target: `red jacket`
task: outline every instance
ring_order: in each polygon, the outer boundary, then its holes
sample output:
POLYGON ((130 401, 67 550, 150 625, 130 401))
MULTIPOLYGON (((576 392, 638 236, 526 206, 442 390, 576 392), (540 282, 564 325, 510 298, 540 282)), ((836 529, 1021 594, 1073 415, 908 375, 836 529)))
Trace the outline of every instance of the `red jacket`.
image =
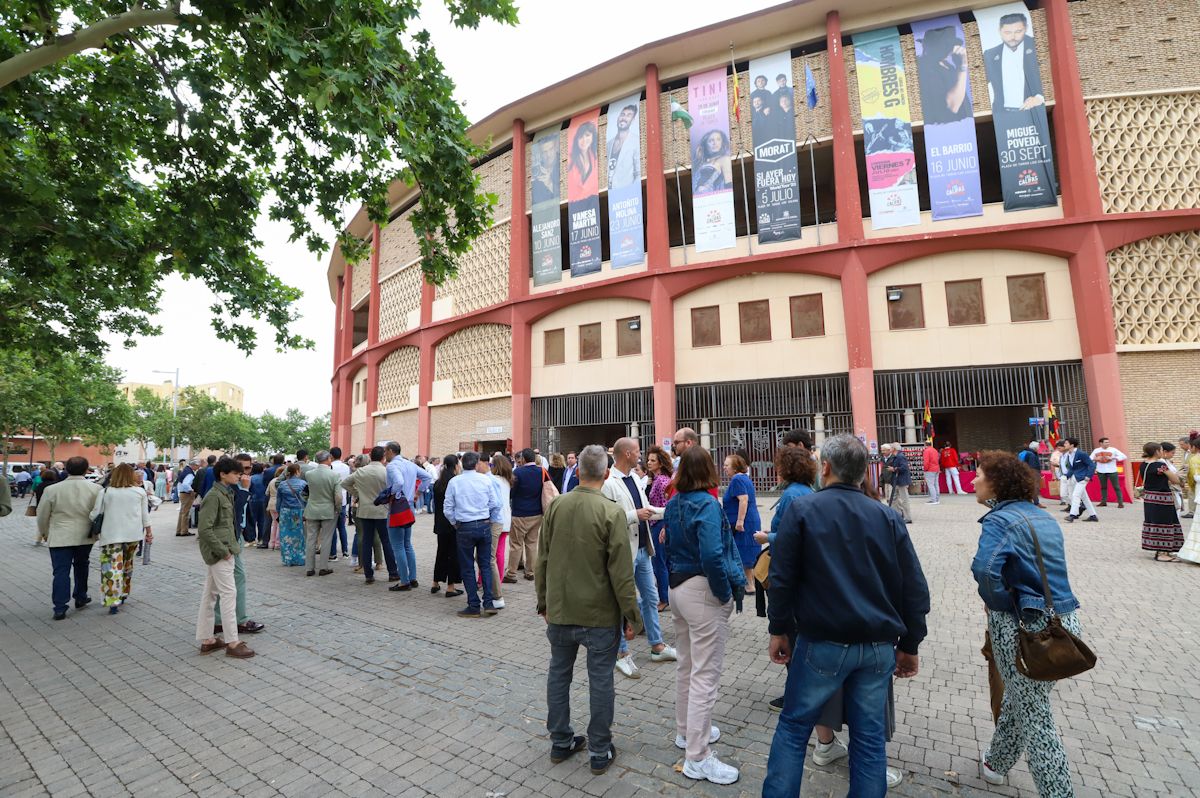
POLYGON ((959 465, 959 456, 956 450, 952 447, 947 446, 941 450, 940 464, 943 469, 950 468, 957 468, 959 465))
POLYGON ((923 451, 923 471, 927 473, 939 472, 939 451, 931 446, 927 446, 923 451))

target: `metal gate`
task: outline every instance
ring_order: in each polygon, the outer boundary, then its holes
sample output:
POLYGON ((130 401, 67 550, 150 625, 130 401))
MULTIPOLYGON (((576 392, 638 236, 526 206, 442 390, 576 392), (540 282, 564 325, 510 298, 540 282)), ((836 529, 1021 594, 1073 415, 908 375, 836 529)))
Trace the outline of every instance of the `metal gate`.
MULTIPOLYGON (((555 430, 565 427, 580 427, 622 425, 625 430, 624 435, 637 437, 644 452, 655 443, 653 392, 649 387, 628 390, 564 395, 549 397, 536 397, 531 400, 531 431, 535 446, 545 453, 558 450, 555 430)), ((598 440, 594 442, 610 447, 614 441, 598 440)))

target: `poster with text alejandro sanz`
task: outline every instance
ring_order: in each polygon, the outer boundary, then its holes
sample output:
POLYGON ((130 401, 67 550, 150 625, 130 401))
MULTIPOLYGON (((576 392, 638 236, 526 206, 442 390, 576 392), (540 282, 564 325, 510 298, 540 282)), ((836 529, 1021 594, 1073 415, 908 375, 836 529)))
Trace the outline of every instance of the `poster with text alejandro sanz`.
POLYGON ((531 144, 530 165, 531 200, 532 204, 532 239, 531 254, 534 285, 540 285, 561 281, 562 263, 561 256, 560 201, 560 128, 556 126, 536 134, 531 144))
POLYGON ((732 169, 732 151, 730 139, 726 70, 721 67, 705 73, 690 76, 688 82, 688 112, 692 120, 689 141, 691 151, 693 223, 696 252, 714 251, 734 247, 736 242, 732 169))
POLYGON ((751 120, 755 173, 755 205, 758 222, 758 241, 764 243, 799 239, 801 235, 794 101, 790 52, 785 52, 750 60, 749 65, 751 120))
POLYGON ((924 118, 924 134, 932 218, 938 220, 982 215, 982 199, 978 150, 964 33, 957 15, 947 16, 911 23, 915 47, 921 102, 924 118))
POLYGON ((1030 15, 1023 3, 1008 3, 974 11, 979 30, 995 132, 1005 211, 1051 206, 1057 203, 1052 150, 1040 72, 1040 65, 1030 15))
POLYGON ((857 34, 853 37, 863 127, 864 145, 872 224, 873 230, 919 224, 920 220, 919 198, 907 87, 898 28, 890 27, 857 34))
POLYGON ((572 276, 580 276, 599 271, 601 267, 601 233, 599 191, 599 172, 601 167, 598 155, 598 131, 599 109, 596 108, 572 118, 567 133, 568 153, 567 157, 568 223, 570 266, 572 276))
POLYGON ((642 263, 645 259, 642 213, 640 125, 640 94, 636 94, 609 104, 606 120, 606 139, 610 257, 612 268, 621 268, 642 263))

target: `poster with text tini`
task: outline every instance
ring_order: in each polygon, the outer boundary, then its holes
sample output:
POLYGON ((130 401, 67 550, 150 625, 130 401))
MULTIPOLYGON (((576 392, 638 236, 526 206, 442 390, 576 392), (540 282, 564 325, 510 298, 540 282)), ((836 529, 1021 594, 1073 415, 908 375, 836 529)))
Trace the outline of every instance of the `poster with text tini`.
POLYGON ((714 251, 734 247, 736 242, 730 133, 729 121, 726 70, 722 67, 708 72, 690 76, 688 82, 688 111, 692 120, 689 141, 691 149, 693 224, 696 252, 714 251))

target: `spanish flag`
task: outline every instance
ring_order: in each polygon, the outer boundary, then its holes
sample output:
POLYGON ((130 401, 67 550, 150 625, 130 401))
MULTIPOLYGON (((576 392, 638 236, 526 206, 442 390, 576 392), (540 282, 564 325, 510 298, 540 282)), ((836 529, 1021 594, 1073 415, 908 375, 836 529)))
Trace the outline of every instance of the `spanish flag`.
POLYGON ((733 73, 733 99, 736 123, 740 124, 740 87, 738 75, 734 58, 734 52, 732 42, 730 45, 731 65, 731 69, 733 73))
POLYGON ((928 400, 926 400, 923 417, 923 431, 926 444, 932 445, 935 433, 932 419, 930 406, 928 400))
POLYGON ((1048 424, 1048 437, 1051 447, 1056 446, 1060 438, 1060 427, 1059 422, 1055 408, 1051 399, 1047 398, 1047 412, 1046 416, 1048 424))

